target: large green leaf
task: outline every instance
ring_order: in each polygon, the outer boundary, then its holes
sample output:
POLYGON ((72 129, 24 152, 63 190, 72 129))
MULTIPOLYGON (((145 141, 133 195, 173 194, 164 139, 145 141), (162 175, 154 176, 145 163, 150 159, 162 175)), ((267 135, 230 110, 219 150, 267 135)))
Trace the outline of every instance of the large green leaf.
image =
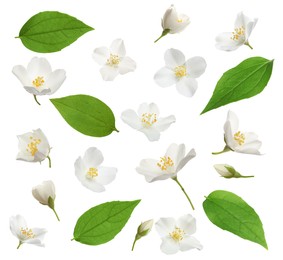
POLYGON ((136 206, 139 204, 140 200, 133 201, 114 201, 101 204, 90 209, 83 214, 78 220, 74 229, 74 240, 84 244, 91 245, 97 245, 105 243, 111 240, 120 232, 127 222, 136 206))
POLYGON ((262 92, 271 77, 273 64, 273 60, 268 60, 264 58, 260 57, 253 57, 245 60, 235 67, 225 72, 218 82, 211 98, 201 114, 203 114, 209 111, 233 102, 252 97, 262 92))
POLYGON ((217 226, 222 229, 231 232, 240 237, 254 242, 259 244, 265 248, 268 249, 261 220, 257 214, 252 207, 247 204, 242 198, 233 193, 226 191, 218 190, 211 193, 210 194, 203 203, 203 207, 206 214, 210 221, 217 226))
POLYGON ((85 24, 76 18, 66 14, 55 11, 44 11, 46 12, 41 12, 33 16, 25 23, 21 29, 17 38, 20 38, 25 47, 33 51, 43 53, 57 52, 71 44, 84 34, 89 31, 94 30, 93 28, 85 24))
POLYGON ((113 113, 111 109, 104 103, 98 99, 94 97, 86 95, 74 95, 61 98, 54 99, 50 99, 50 100, 60 113, 69 125, 78 131, 86 135, 98 137, 106 136, 110 134, 114 131, 118 131, 115 126, 115 118, 113 113))

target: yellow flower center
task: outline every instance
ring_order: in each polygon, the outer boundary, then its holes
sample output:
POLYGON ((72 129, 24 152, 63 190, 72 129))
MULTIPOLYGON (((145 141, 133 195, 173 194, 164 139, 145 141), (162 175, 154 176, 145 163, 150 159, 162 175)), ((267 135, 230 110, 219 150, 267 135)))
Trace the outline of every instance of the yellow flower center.
POLYGON ((144 126, 149 127, 153 125, 153 124, 157 122, 157 115, 154 113, 143 113, 141 118, 141 122, 142 122, 144 126))
POLYGON ((35 87, 39 87, 43 86, 43 85, 45 81, 44 82, 44 77, 43 76, 39 76, 33 80, 32 83, 35 87))
POLYGON ((119 64, 120 62, 120 57, 118 55, 110 54, 110 56, 107 60, 107 65, 114 66, 119 64))
POLYGON ((174 68, 175 76, 179 78, 186 76, 187 76, 187 70, 185 66, 183 64, 182 66, 178 66, 174 68))
POLYGON ((98 170, 96 168, 92 167, 91 166, 88 170, 87 175, 87 177, 93 179, 98 176, 98 170))
POLYGON ((35 237, 34 233, 33 233, 32 229, 25 228, 21 228, 20 230, 22 235, 25 236, 26 239, 30 239, 35 237))
POLYGON ((182 23, 184 21, 180 18, 178 18, 177 21, 178 23, 182 23))
POLYGON ((159 163, 158 161, 157 166, 161 168, 162 171, 166 171, 168 168, 173 166, 174 164, 173 160, 168 156, 163 156, 165 157, 161 157, 159 163))
POLYGON ((39 139, 37 139, 31 136, 30 138, 31 142, 27 145, 27 147, 26 151, 29 152, 30 152, 30 153, 33 157, 38 150, 38 146, 41 142, 41 140, 39 139))
POLYGON ((235 28, 234 31, 233 33, 232 31, 232 34, 231 39, 237 41, 239 41, 243 36, 244 38, 245 33, 245 29, 242 25, 242 27, 235 28))
POLYGON ((173 231, 170 233, 169 234, 171 238, 177 242, 181 241, 182 240, 183 240, 185 234, 184 230, 180 229, 179 227, 175 227, 174 231, 173 231))
POLYGON ((245 142, 245 135, 241 132, 239 131, 234 134, 234 139, 239 145, 243 145, 245 142))

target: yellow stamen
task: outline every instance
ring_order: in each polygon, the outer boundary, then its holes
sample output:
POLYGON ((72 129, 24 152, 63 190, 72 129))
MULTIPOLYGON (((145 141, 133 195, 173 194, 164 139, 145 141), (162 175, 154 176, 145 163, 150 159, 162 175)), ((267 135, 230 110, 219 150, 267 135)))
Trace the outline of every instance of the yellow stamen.
POLYGON ((30 138, 31 142, 27 145, 27 147, 26 151, 30 153, 33 157, 35 154, 38 150, 38 146, 41 142, 41 139, 37 139, 31 136, 30 138))
POLYGON ((181 241, 182 240, 183 240, 185 234, 184 230, 180 229, 179 227, 175 227, 175 230, 170 233, 169 234, 173 240, 175 240, 177 242, 181 241))
POLYGON ((93 167, 89 168, 89 169, 87 173, 87 177, 93 179, 98 176, 98 170, 96 168, 93 167))
POLYGON ((182 23, 184 21, 180 18, 178 19, 177 20, 178 23, 182 23))
POLYGON ((119 64, 120 62, 120 57, 118 55, 110 54, 109 60, 108 58, 107 61, 107 65, 114 66, 119 64))
POLYGON ((234 134, 234 139, 239 145, 243 145, 245 142, 245 135, 239 131, 234 134))
POLYGON ((187 70, 185 66, 183 64, 182 66, 178 66, 174 68, 174 70, 176 77, 180 78, 186 76, 187 76, 187 70))
POLYGON ((161 157, 159 163, 158 161, 157 166, 161 168, 162 171, 165 171, 170 167, 174 166, 174 163, 172 159, 168 156, 169 157, 165 156, 163 157, 161 157))
POLYGON ((39 87, 43 86, 43 85, 45 81, 44 82, 44 77, 43 76, 39 76, 33 80, 32 83, 35 87, 39 87))
POLYGON ((24 238, 30 239, 35 237, 34 233, 33 233, 32 229, 25 228, 21 228, 20 230, 22 235, 26 237, 24 238))
POLYGON ((231 39, 237 41, 239 41, 243 36, 244 38, 245 33, 245 29, 242 25, 242 27, 235 28, 234 31, 233 33, 232 31, 232 34, 231 39))
POLYGON ((142 122, 144 126, 148 127, 153 125, 153 124, 157 122, 157 115, 154 113, 143 113, 142 115, 141 122, 142 122))

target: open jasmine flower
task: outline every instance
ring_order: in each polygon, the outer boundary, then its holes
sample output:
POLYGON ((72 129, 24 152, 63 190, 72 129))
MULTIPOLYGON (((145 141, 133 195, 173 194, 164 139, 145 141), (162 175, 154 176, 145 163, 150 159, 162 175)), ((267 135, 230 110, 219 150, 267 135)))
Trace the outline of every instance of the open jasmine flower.
POLYGON ((115 79, 118 74, 123 75, 136 69, 136 63, 130 58, 126 56, 126 52, 124 43, 122 39, 115 39, 112 43, 109 49, 106 47, 100 47, 95 49, 93 53, 93 58, 98 64, 102 66, 100 71, 102 78, 106 81, 111 81, 115 79))
POLYGON ((176 145, 178 144, 171 144, 167 150, 164 156, 160 157, 160 160, 150 159, 143 159, 140 163, 139 167, 136 168, 136 171, 140 174, 144 175, 146 181, 150 183, 155 181, 162 180, 171 179, 175 181, 179 186, 182 190, 187 198, 193 210, 195 209, 189 197, 177 178, 177 174, 190 160, 196 156, 195 150, 191 149, 189 153, 185 154, 185 144, 176 145))
POLYGON ((160 132, 165 131, 170 125, 176 121, 176 117, 172 115, 164 118, 159 117, 159 110, 156 104, 152 103, 148 104, 144 103, 139 106, 138 113, 130 109, 123 112, 121 116, 122 120, 127 124, 133 128, 139 131, 144 133, 147 137, 149 141, 155 141, 159 140, 160 136, 160 132))
POLYGON ((17 160, 21 160, 29 162, 40 162, 48 158, 49 162, 49 169, 51 166, 51 160, 49 154, 51 149, 47 139, 41 129, 36 129, 38 130, 33 130, 33 132, 28 132, 24 134, 17 136, 19 141, 18 147, 19 151, 17 155, 17 160))
POLYGON ((176 84, 177 91, 181 94, 187 97, 192 97, 196 91, 198 86, 196 79, 202 75, 205 71, 206 67, 206 63, 204 58, 196 56, 191 58, 186 61, 184 54, 180 51, 176 49, 169 49, 165 52, 164 57, 165 63, 165 67, 161 68, 154 76, 155 82, 161 87, 168 87, 176 84))
POLYGON ((12 216, 10 219, 10 229, 13 235, 17 237, 19 241, 19 243, 17 249, 24 243, 32 244, 34 245, 43 247, 44 246, 43 241, 44 237, 47 232, 45 229, 39 228, 29 228, 26 223, 25 219, 20 215, 15 215, 17 216, 12 216))
POLYGON ((100 192, 105 191, 104 185, 111 183, 116 177, 117 169, 112 167, 105 167, 101 165, 104 159, 101 151, 94 147, 92 147, 87 149, 83 157, 78 158, 75 163, 75 174, 82 185, 91 190, 95 192, 100 192))
POLYGON ((231 51, 235 50, 240 47, 240 46, 245 45, 253 49, 249 43, 249 38, 258 20, 256 18, 252 20, 252 19, 244 15, 241 11, 237 16, 234 27, 234 31, 232 32, 225 32, 221 34, 216 37, 216 48, 226 51, 231 51))
POLYGON ((37 100, 37 95, 50 95, 56 92, 60 87, 63 83, 66 77, 66 73, 65 70, 59 69, 52 71, 51 67, 48 61, 44 58, 34 57, 29 63, 26 69, 21 65, 14 66, 12 71, 15 76, 20 80, 24 87, 26 91, 34 95, 35 100, 40 106, 40 104, 37 100))
POLYGON ((161 26, 162 24, 163 31, 160 37, 156 40, 154 41, 156 42, 169 33, 172 34, 178 33, 182 31, 190 24, 190 20, 188 16, 184 14, 178 14, 174 6, 175 5, 171 5, 166 11, 161 22, 161 26))
POLYGON ((262 144, 258 139, 258 137, 255 133, 251 132, 242 132, 238 130, 239 126, 239 121, 237 116, 232 111, 228 111, 227 119, 224 125, 224 138, 226 145, 223 150, 224 151, 219 152, 215 152, 211 154, 220 154, 225 152, 232 151, 240 153, 253 154, 260 155, 260 154, 259 150, 262 144))
POLYGON ((157 221, 155 225, 156 229, 162 240, 162 243, 160 247, 161 251, 166 254, 174 254, 179 251, 185 251, 196 248, 196 249, 201 250, 203 247, 197 239, 192 236, 196 231, 196 220, 192 215, 188 214, 181 217, 177 220, 173 218, 161 218, 157 221))

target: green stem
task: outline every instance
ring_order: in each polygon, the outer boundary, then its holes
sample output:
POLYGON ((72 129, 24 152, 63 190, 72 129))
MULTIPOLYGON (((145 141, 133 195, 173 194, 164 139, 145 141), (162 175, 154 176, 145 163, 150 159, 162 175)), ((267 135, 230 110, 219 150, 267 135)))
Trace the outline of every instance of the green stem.
POLYGON ((243 175, 240 177, 238 178, 251 178, 255 176, 243 176, 243 175))
POLYGON ((248 46, 250 49, 254 49, 253 48, 249 43, 250 42, 246 42, 245 45, 248 46))
POLYGON ((155 43, 165 36, 170 32, 170 29, 164 29, 160 37, 153 42, 155 43))
POLYGON ((18 250, 23 243, 22 241, 19 241, 19 243, 17 247, 18 250))
POLYGON ((135 246, 136 242, 138 239, 135 238, 134 242, 133 243, 131 251, 133 251, 135 246))
POLYGON ((185 190, 181 184, 178 180, 177 177, 171 179, 174 180, 179 186, 185 195, 189 202, 193 210, 195 210, 194 206, 193 205, 191 200, 185 190))
POLYGON ((51 165, 51 160, 50 156, 47 156, 49 163, 49 168, 51 168, 52 164, 51 165))
POLYGON ((42 105, 38 102, 36 95, 33 95, 35 100, 38 105, 42 105))
POLYGON ((213 155, 216 155, 231 151, 232 151, 231 148, 230 148, 226 145, 222 151, 218 152, 212 152, 213 155))
POLYGON ((60 221, 60 219, 54 207, 53 209, 52 209, 55 214, 58 221, 60 221))

